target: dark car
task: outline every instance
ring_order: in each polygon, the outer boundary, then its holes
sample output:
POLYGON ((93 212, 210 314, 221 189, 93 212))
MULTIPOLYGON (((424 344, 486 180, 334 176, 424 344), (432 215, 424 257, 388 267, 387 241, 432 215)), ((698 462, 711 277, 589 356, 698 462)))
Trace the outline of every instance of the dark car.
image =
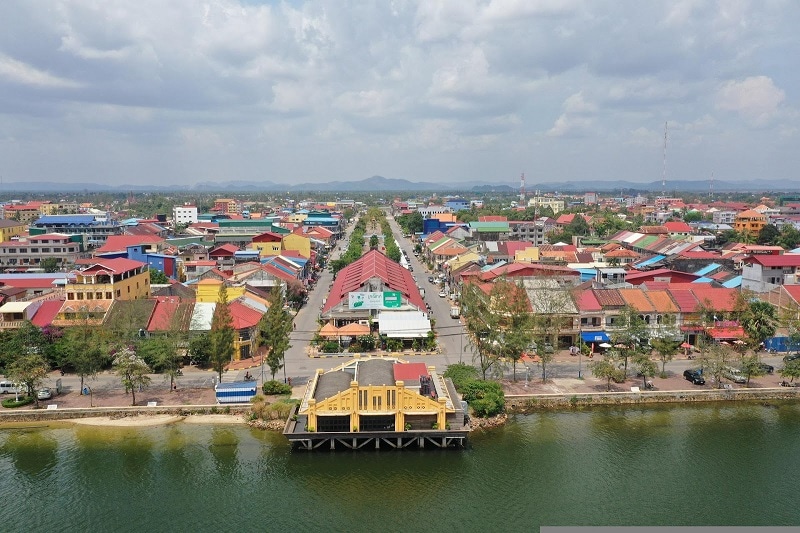
POLYGON ((774 366, 762 362, 758 364, 758 369, 762 372, 768 374, 772 374, 774 371, 774 366))
POLYGON ((789 362, 795 360, 800 359, 800 353, 796 353, 796 354, 787 355, 783 357, 783 361, 785 362, 789 362))
POLYGON ((686 369, 683 374, 685 379, 691 382, 696 385, 705 385, 705 380, 702 373, 701 369, 686 369))

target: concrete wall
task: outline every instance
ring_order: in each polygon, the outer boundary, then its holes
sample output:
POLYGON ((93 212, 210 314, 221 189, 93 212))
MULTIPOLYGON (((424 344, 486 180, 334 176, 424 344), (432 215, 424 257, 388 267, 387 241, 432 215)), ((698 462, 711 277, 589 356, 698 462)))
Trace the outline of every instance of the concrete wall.
POLYGON ((166 414, 180 416, 211 414, 213 409, 219 414, 245 414, 250 412, 250 404, 220 406, 215 405, 171 406, 141 407, 143 406, 129 407, 85 408, 63 409, 4 409, 0 414, 0 423, 15 422, 30 422, 59 420, 76 418, 99 417, 113 417, 117 418, 138 416, 159 415, 166 414))
POLYGON ((625 392, 592 393, 528 395, 505 395, 506 412, 513 413, 523 413, 541 410, 610 405, 635 405, 644 404, 731 401, 750 401, 800 399, 800 391, 796 388, 772 388, 768 389, 726 389, 705 390, 625 392))

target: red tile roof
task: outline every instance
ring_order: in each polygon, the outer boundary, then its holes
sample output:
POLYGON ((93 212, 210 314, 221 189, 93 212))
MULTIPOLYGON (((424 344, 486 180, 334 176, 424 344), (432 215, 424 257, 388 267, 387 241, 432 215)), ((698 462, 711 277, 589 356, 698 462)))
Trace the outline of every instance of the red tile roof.
POLYGON ((126 251, 128 246, 134 246, 155 244, 159 244, 165 241, 163 238, 153 235, 109 235, 105 244, 94 251, 98 254, 126 251))
POLYGON ((118 258, 108 259, 96 258, 92 261, 92 265, 86 269, 81 271, 81 274, 89 274, 97 272, 105 271, 111 274, 119 274, 146 266, 146 264, 142 262, 124 258, 118 258))
POLYGON ((800 254, 784 254, 782 255, 757 255, 751 256, 745 259, 744 262, 750 264, 757 263, 763 266, 772 267, 800 267, 800 254))
POLYGON ((63 300, 47 300, 39 307, 31 321, 35 325, 41 328, 43 328, 50 325, 57 315, 61 308, 64 302, 63 300))
POLYGON ((350 292, 359 291, 368 280, 374 277, 381 279, 388 289, 401 292, 402 298, 421 309, 425 309, 425 303, 410 272, 385 256, 377 250, 370 250, 369 252, 353 263, 344 268, 338 273, 329 293, 326 303, 322 311, 326 312, 348 297, 350 292))
POLYGON ((261 312, 250 307, 238 301, 234 301, 229 304, 229 309, 232 315, 234 328, 238 330, 254 327, 258 323, 262 316, 261 312))
POLYGON ((603 307, 623 307, 627 304, 617 289, 593 289, 592 291, 597 301, 603 307))
POLYGON ((393 365, 394 377, 395 381, 418 381, 421 376, 429 376, 426 363, 396 363, 393 365))
POLYGON ((601 311, 602 307, 591 290, 583 290, 577 295, 576 302, 578 309, 582 312, 590 312, 601 311))

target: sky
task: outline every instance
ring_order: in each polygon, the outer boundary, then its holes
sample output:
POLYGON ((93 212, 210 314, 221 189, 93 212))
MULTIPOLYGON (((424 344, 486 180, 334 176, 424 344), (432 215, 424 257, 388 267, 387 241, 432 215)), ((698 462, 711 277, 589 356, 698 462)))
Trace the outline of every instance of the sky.
POLYGON ((372 176, 444 183, 517 183, 524 171, 527 183, 575 180, 708 180, 799 179, 800 3, 795 0, 650 1, 600 0, 306 1, 164 0, 5 0, 0 3, 0 178, 6 182, 85 182, 115 184, 191 185, 199 182, 241 180, 292 184, 360 180, 372 176))

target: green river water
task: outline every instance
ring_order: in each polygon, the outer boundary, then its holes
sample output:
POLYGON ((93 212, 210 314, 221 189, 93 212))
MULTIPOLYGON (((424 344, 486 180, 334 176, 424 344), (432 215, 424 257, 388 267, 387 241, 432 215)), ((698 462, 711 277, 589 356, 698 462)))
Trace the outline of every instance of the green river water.
POLYGON ((542 525, 800 525, 798 482, 800 471, 800 403, 769 403, 594 409, 576 412, 551 412, 515 417, 505 427, 471 437, 468 449, 442 450, 294 452, 281 435, 239 426, 177 424, 152 428, 105 428, 72 425, 0 429, 0 531, 531 531, 542 525))

